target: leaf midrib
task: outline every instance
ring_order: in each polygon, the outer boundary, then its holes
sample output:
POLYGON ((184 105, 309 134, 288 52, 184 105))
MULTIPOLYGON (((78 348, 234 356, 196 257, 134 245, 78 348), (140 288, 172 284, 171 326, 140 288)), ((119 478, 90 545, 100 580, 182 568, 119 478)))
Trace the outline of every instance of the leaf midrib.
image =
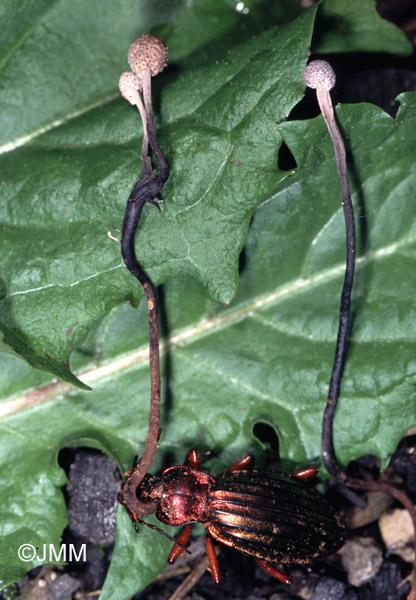
MULTIPOLYGON (((161 341, 161 354, 179 347, 184 347, 205 336, 235 324, 257 311, 265 309, 283 299, 340 276, 344 271, 344 262, 306 278, 300 277, 282 286, 270 293, 258 296, 251 300, 226 310, 219 316, 209 319, 202 319, 196 324, 176 331, 168 338, 161 341)), ((148 362, 148 349, 147 345, 111 361, 102 366, 92 368, 76 374, 78 378, 88 385, 92 386, 101 380, 133 367, 140 368, 147 366, 148 362)), ((75 389, 69 383, 57 382, 38 389, 22 394, 2 403, 0 407, 0 419, 32 407, 47 400, 51 402, 58 397, 75 389)), ((416 242, 416 236, 411 236, 389 246, 384 247, 357 259, 356 264, 357 268, 362 268, 371 262, 392 254, 404 245, 416 242)))
POLYGON ((101 107, 110 102, 111 102, 120 97, 119 92, 105 97, 105 98, 97 101, 79 110, 60 117, 36 129, 25 135, 15 139, 0 146, 0 155, 4 154, 24 145, 36 139, 42 135, 60 126, 64 125, 77 118, 82 116, 90 111, 101 107))

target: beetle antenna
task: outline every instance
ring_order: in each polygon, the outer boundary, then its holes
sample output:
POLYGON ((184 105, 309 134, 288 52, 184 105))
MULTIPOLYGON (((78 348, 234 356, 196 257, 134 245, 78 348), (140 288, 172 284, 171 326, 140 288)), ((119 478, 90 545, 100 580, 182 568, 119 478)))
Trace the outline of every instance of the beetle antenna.
MULTIPOLYGON (((162 534, 172 542, 179 547, 188 554, 192 554, 189 550, 173 537, 171 536, 163 530, 154 525, 144 521, 140 519, 137 519, 137 522, 150 528, 162 534)), ((137 526, 136 522, 133 522, 133 525, 137 533, 141 533, 137 526)))

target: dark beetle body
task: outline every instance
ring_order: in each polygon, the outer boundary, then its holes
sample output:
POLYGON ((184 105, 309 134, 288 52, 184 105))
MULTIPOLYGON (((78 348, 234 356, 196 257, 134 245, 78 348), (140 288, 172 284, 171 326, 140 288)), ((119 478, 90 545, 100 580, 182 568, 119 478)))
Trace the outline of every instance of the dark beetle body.
POLYGON ((258 470, 225 472, 219 475, 210 491, 210 500, 208 506, 208 531, 216 539, 224 544, 261 559, 285 564, 308 563, 320 556, 332 554, 343 544, 345 527, 331 507, 320 494, 313 489, 309 489, 296 477, 274 471, 258 470))
POLYGON ((202 523, 213 538, 226 545, 262 560, 287 564, 296 564, 308 563, 320 556, 332 554, 344 543, 344 526, 332 508, 320 494, 295 476, 274 471, 260 470, 228 470, 214 478, 202 471, 186 466, 175 466, 165 470, 160 477, 149 477, 137 490, 138 497, 143 500, 147 497, 161 501, 155 514, 162 522, 172 525, 202 523))

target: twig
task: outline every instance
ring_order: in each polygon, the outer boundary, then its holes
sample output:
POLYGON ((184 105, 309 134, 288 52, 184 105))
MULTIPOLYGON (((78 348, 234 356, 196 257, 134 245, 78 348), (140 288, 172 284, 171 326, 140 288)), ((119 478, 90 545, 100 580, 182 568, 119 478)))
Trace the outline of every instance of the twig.
POLYGON ((168 600, 183 600, 191 589, 192 589, 205 573, 208 567, 209 563, 207 556, 204 556, 197 565, 191 572, 182 582, 176 589, 174 593, 170 596, 168 600))

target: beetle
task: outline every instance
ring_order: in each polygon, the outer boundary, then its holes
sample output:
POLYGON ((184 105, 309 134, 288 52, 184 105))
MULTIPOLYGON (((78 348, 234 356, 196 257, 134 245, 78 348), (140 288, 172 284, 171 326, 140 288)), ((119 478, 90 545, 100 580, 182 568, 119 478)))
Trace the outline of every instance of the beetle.
MULTIPOLYGON (((185 465, 166 468, 159 477, 146 474, 134 492, 141 507, 148 506, 147 514, 156 513, 156 517, 162 522, 171 525, 187 525, 175 542, 168 559, 171 564, 175 561, 189 541, 191 530, 194 524, 200 523, 206 528, 206 548, 212 576, 216 584, 222 581, 213 544, 214 540, 252 556, 263 569, 283 583, 290 584, 292 579, 269 564, 275 562, 283 564, 306 564, 321 556, 332 554, 344 544, 345 527, 337 514, 320 493, 304 484, 304 480, 315 477, 317 470, 314 466, 292 474, 275 471, 253 469, 254 459, 252 455, 247 455, 233 464, 231 468, 214 477, 201 470, 198 452, 194 448, 188 453, 185 465)), ((128 484, 128 478, 122 485, 118 500, 125 505, 136 529, 136 522, 146 524, 132 506, 125 491, 128 484)))

